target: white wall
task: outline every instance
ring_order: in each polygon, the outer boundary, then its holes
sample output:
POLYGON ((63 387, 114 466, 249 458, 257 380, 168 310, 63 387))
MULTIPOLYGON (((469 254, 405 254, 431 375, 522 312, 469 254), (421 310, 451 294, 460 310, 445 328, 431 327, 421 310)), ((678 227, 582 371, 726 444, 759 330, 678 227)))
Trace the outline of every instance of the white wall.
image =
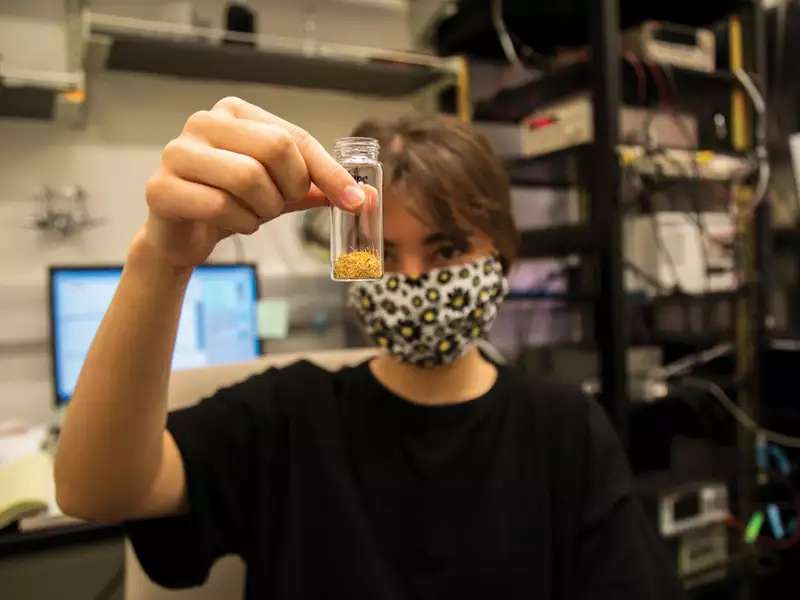
MULTIPOLYGON (((142 186, 158 163, 161 147, 179 132, 186 116, 198 109, 210 107, 220 96, 238 95, 307 128, 328 147, 366 116, 393 116, 412 110, 407 100, 388 101, 344 94, 244 84, 204 83, 150 76, 101 72, 89 74, 89 121, 86 129, 74 130, 47 123, 0 120, 0 419, 19 417, 34 421, 51 419, 51 393, 45 277, 48 264, 115 262, 124 261, 127 245, 146 215, 142 186), (57 187, 76 183, 88 190, 91 213, 105 220, 102 225, 70 239, 51 238, 27 227, 27 219, 35 210, 32 194, 42 183, 57 187)), ((283 216, 244 241, 247 259, 257 261, 263 276, 325 273, 327 268, 304 254, 295 235, 298 216, 283 216)), ((404 14, 381 10, 376 21, 359 23, 377 40, 382 26, 388 39, 397 40, 405 24, 404 14)), ((214 255, 217 260, 234 259, 232 244, 224 242, 214 255)), ((340 37, 350 35, 340 29, 340 37)))

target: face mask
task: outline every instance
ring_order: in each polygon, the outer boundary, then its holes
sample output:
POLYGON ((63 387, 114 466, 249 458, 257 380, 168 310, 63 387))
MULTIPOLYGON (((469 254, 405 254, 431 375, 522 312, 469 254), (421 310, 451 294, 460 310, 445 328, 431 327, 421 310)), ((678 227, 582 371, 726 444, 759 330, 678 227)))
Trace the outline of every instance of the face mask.
POLYGON ((508 284, 503 274, 499 259, 494 255, 461 265, 434 269, 415 278, 401 273, 386 273, 381 280, 353 283, 350 289, 349 302, 357 311, 367 331, 378 345, 407 363, 428 367, 449 363, 463 355, 473 342, 487 333, 497 314, 498 307, 508 290, 508 284))

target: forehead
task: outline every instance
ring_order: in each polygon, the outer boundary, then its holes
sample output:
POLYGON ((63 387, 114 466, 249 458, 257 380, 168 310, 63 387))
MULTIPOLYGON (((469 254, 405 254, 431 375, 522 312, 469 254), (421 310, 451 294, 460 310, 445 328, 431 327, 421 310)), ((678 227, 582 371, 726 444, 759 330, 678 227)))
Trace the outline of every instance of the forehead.
POLYGON ((472 228, 461 219, 452 209, 447 202, 434 198, 426 197, 423 193, 405 184, 396 184, 385 188, 383 207, 384 215, 384 232, 386 237, 415 235, 424 236, 433 233, 446 233, 454 235, 467 235, 472 228))
POLYGON ((408 248, 423 246, 434 246, 444 243, 452 244, 465 250, 471 246, 482 251, 493 245, 491 238, 484 232, 463 222, 464 221, 453 213, 448 219, 436 214, 435 211, 426 210, 425 199, 402 188, 389 187, 384 198, 384 242, 387 247, 408 248))
POLYGON ((424 203, 418 196, 412 197, 405 186, 393 186, 385 190, 383 205, 384 219, 384 233, 387 238, 404 237, 411 235, 426 235, 439 229, 434 219, 419 207, 424 203))

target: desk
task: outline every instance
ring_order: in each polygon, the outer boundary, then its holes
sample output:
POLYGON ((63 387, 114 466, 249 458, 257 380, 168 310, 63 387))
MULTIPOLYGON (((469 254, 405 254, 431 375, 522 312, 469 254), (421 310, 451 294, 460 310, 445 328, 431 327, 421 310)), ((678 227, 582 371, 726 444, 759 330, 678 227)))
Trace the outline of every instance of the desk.
POLYGON ((122 527, 82 523, 26 532, 14 532, 0 533, 0 589, 3 597, 18 600, 39 600, 53 598, 99 600, 122 600, 125 557, 122 527))
POLYGON ((13 531, 6 533, 0 532, 0 559, 8 555, 45 549, 50 549, 66 545, 82 544, 114 537, 122 538, 123 532, 121 526, 86 523, 67 525, 26 532, 13 531))

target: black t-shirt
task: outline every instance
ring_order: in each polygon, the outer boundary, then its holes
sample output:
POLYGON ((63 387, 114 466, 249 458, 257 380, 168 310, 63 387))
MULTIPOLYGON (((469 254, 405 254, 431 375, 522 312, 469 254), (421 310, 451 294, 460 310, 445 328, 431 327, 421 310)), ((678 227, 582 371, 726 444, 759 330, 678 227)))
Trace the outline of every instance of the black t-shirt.
POLYGON ((304 360, 283 369, 271 369, 217 393, 194 407, 170 413, 168 425, 185 463, 190 512, 183 516, 130 523, 127 529, 144 569, 154 581, 171 588, 202 584, 216 558, 229 553, 240 554, 247 564, 247 599, 294 600, 326 598, 412 599, 669 599, 682 597, 673 568, 632 495, 624 453, 601 408, 572 389, 528 380, 512 368, 498 367, 498 381, 487 394, 465 403, 435 407, 414 404, 390 392, 375 379, 366 363, 332 374, 304 360))

